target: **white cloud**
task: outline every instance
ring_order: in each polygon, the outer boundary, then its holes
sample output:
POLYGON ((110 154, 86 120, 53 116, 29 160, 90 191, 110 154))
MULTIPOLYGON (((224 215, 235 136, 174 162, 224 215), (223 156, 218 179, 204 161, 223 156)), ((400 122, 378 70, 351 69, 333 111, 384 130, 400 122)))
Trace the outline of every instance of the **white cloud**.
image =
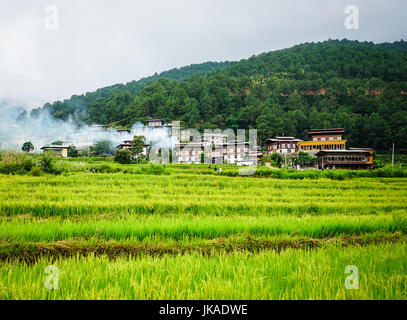
POLYGON ((0 100, 16 101, 34 107, 48 101, 67 98, 74 94, 80 94, 111 84, 130 81, 175 67, 208 61, 238 60, 262 52, 287 47, 301 42, 322 41, 331 38, 347 38, 379 42, 406 39, 405 16, 407 2, 402 0, 379 1, 357 0, 352 2, 360 7, 360 29, 349 31, 344 28, 344 9, 350 2, 345 0, 330 1, 304 0, 279 1, 261 0, 252 1, 246 0, 100 0, 55 0, 21 1, 3 0, 0 6, 0 100), (58 6, 60 19, 60 30, 48 30, 44 28, 45 7, 50 4, 58 6))

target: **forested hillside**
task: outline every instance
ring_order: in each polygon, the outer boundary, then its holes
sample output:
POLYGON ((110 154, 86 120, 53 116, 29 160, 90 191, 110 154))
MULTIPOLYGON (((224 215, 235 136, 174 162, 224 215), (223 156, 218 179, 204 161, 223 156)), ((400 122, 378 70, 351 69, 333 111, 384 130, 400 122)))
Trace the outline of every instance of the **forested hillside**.
MULTIPOLYGON (((141 80, 100 89, 95 92, 43 106, 56 118, 67 119, 71 114, 76 120, 91 123, 112 124, 118 126, 130 126, 137 121, 144 121, 150 118, 162 118, 166 120, 182 120, 186 126, 200 128, 257 128, 260 142, 276 135, 288 135, 306 139, 308 130, 312 128, 345 127, 349 146, 372 147, 379 151, 388 151, 394 141, 399 152, 407 152, 407 42, 403 41, 393 43, 377 44, 345 40, 330 40, 320 43, 307 43, 287 49, 262 54, 234 63, 209 63, 173 70, 141 80)), ((42 110, 33 110, 33 116, 42 110)))
MULTIPOLYGON (((115 113, 114 109, 122 109, 123 105, 127 105, 131 102, 135 95, 139 94, 142 88, 149 84, 162 78, 174 80, 183 80, 195 75, 207 74, 234 63, 227 61, 225 62, 209 62, 187 66, 177 69, 177 68, 157 74, 157 73, 152 76, 144 78, 124 84, 117 84, 99 89, 94 92, 90 92, 80 95, 74 95, 69 99, 62 101, 57 101, 51 104, 47 102, 43 107, 31 110, 31 115, 35 116, 43 110, 49 111, 52 116, 58 119, 66 120, 71 116, 78 122, 95 123, 89 116, 89 111, 91 107, 98 98, 103 98, 107 100, 111 100, 116 96, 116 103, 122 104, 119 107, 110 105, 112 109, 110 113, 115 113)), ((102 124, 110 124, 113 118, 107 115, 107 119, 102 124)), ((98 113, 104 113, 109 110, 98 110, 98 113)), ((121 121, 121 115, 117 114, 121 121)))

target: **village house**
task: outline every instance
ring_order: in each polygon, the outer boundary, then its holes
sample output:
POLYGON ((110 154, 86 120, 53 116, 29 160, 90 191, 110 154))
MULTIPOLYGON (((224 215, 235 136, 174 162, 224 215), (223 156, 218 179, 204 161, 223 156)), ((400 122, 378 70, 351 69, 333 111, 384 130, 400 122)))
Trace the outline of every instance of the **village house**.
MULTIPOLYGON (((234 141, 223 144, 223 163, 240 165, 253 164, 257 163, 257 160, 259 160, 259 148, 256 146, 251 149, 250 143, 245 141, 234 141)), ((261 152, 260 153, 262 156, 261 152)))
POLYGON ((178 163, 183 164, 197 164, 202 163, 202 160, 208 161, 213 164, 235 164, 239 165, 254 164, 261 159, 262 154, 258 147, 250 148, 250 143, 243 141, 234 141, 230 142, 226 142, 219 144, 210 144, 207 142, 202 142, 182 143, 175 145, 174 154, 178 163), (205 160, 202 158, 204 153, 205 160))
POLYGON ((318 169, 348 169, 353 170, 368 169, 372 169, 374 164, 373 161, 373 150, 368 148, 357 149, 343 150, 328 150, 320 151, 316 154, 317 160, 318 169))
POLYGON ((205 143, 213 145, 220 145, 226 143, 227 143, 228 137, 228 135, 223 133, 203 132, 205 133, 200 136, 202 142, 205 143))
POLYGON ((68 151, 69 147, 65 146, 45 146, 40 149, 43 150, 43 152, 51 152, 62 157, 63 158, 67 158, 68 156, 68 151))
POLYGON ((311 141, 306 141, 298 142, 299 151, 308 153, 311 155, 315 155, 320 151, 335 150, 346 150, 346 142, 348 141, 343 139, 344 132, 344 128, 335 128, 331 129, 312 129, 309 134, 311 141))
MULTIPOLYGON (((121 144, 116 147, 119 150, 127 149, 131 151, 132 147, 132 141, 130 140, 126 140, 121 144)), ((144 144, 142 153, 139 155, 148 156, 149 152, 150 144, 144 144)))
POLYGON ((186 128, 180 126, 180 122, 178 121, 174 121, 171 123, 165 123, 163 120, 159 119, 154 119, 152 120, 148 120, 147 123, 148 127, 153 128, 167 128, 169 131, 170 129, 169 134, 174 137, 180 142, 189 142, 191 141, 190 134, 190 130, 186 128))
POLYGON ((171 129, 171 136, 175 137, 179 142, 190 142, 191 140, 190 134, 190 130, 173 123, 168 125, 171 129))
POLYGON ((150 119, 152 120, 147 120, 148 127, 160 127, 164 126, 164 121, 160 119, 150 119))
POLYGON ((201 155, 204 151, 204 147, 202 143, 179 143, 175 145, 175 146, 173 154, 173 163, 184 164, 197 164, 201 163, 201 155))
POLYGON ((287 154, 289 155, 298 153, 299 149, 298 147, 298 143, 304 141, 293 137, 275 137, 275 138, 267 140, 266 144, 267 146, 267 153, 269 154, 276 153, 283 154, 287 154))

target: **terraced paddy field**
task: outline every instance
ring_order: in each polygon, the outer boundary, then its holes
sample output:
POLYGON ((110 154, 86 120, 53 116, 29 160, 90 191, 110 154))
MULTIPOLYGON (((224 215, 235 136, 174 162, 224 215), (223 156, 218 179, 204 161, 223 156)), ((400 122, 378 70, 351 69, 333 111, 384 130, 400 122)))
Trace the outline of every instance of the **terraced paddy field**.
POLYGON ((204 175, 192 170, 174 170, 169 174, 96 174, 74 173, 59 176, 45 175, 40 177, 0 175, 0 299, 407 299, 407 178, 361 178, 339 181, 327 179, 300 180, 204 175), (58 290, 48 290, 44 285, 48 265, 57 266, 59 273, 58 290), (345 269, 351 265, 357 266, 360 289, 347 289, 345 269))

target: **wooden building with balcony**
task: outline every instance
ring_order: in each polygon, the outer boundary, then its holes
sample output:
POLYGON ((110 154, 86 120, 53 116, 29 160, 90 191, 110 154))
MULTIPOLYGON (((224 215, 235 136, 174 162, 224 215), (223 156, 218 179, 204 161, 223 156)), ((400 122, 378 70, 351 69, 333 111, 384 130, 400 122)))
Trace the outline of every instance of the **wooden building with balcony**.
POLYGON ((293 137, 276 137, 272 139, 270 139, 266 142, 268 155, 269 154, 276 153, 284 154, 288 154, 289 155, 298 153, 299 149, 298 144, 304 141, 293 137))
POLYGON ((320 151, 316 154, 317 158, 318 169, 346 169, 355 170, 368 169, 372 169, 374 165, 373 160, 373 149, 363 148, 362 149, 342 150, 326 150, 320 151))
POLYGON ((334 128, 330 129, 312 129, 309 133, 310 141, 304 141, 298 143, 298 147, 300 152, 305 152, 314 155, 321 151, 331 151, 346 150, 346 144, 347 140, 343 139, 344 132, 344 128, 334 128))

